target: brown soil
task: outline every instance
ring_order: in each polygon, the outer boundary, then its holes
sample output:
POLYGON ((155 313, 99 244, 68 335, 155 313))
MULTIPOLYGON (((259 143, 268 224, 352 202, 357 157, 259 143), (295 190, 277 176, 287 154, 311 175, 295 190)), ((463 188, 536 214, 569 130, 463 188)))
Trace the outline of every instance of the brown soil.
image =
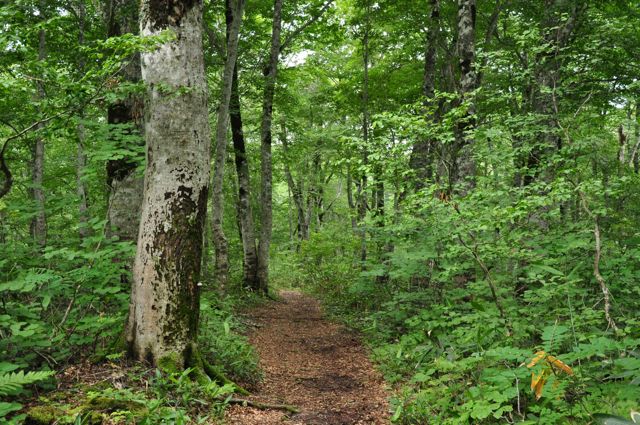
POLYGON ((310 296, 295 291, 285 291, 280 294, 283 300, 265 305, 250 312, 248 316, 258 324, 250 336, 250 340, 257 350, 265 377, 250 399, 266 403, 295 405, 301 413, 293 414, 276 410, 261 410, 237 405, 229 408, 226 417, 226 423, 241 425, 297 424, 313 425, 351 425, 355 424, 380 425, 389 423, 387 397, 382 379, 374 370, 358 337, 343 327, 324 319, 318 302, 310 296))

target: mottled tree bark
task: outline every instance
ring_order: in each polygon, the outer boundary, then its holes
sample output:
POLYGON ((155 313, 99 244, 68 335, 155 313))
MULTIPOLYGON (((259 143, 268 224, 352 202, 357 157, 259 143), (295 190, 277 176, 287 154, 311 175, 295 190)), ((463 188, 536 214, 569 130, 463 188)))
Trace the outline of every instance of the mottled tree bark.
MULTIPOLYGON (((127 158, 108 161, 106 165, 107 177, 107 184, 110 190, 108 215, 109 227, 109 234, 115 236, 124 241, 135 241, 138 235, 144 180, 136 173, 137 163, 127 158)), ((143 100, 139 96, 131 95, 108 106, 107 121, 109 125, 122 127, 118 131, 125 131, 131 134, 142 133, 143 100)), ((138 14, 137 5, 125 0, 111 0, 106 4, 107 28, 108 37, 115 37, 130 33, 138 34, 138 14)), ((141 80, 139 55, 134 55, 123 69, 121 76, 126 82, 135 83, 141 80)), ((117 145, 121 144, 120 137, 113 137, 117 145)), ((125 149, 132 146, 120 146, 125 149)), ((139 144, 144 143, 141 137, 139 144)))
POLYGON ((207 93, 202 44, 202 2, 198 0, 171 0, 171 8, 156 0, 142 0, 140 27, 142 36, 153 36, 167 30, 174 32, 177 37, 151 51, 142 53, 142 77, 147 87, 147 98, 145 112, 145 137, 147 148, 147 165, 137 252, 133 272, 132 293, 126 337, 130 353, 134 358, 156 364, 164 358, 169 358, 180 367, 189 364, 198 328, 201 257, 209 178, 211 137, 208 118, 207 93))
POLYGON ((243 249, 243 285, 254 290, 259 290, 259 284, 257 279, 258 261, 255 230, 251 203, 249 166, 243 129, 238 82, 237 62, 233 74, 233 80, 229 111, 235 160, 236 171, 238 180, 238 211, 243 249))
POLYGON ((260 289, 263 293, 268 294, 269 270, 269 258, 272 230, 272 128, 273 104, 279 59, 282 16, 282 0, 274 0, 271 46, 269 60, 264 72, 265 77, 264 94, 262 109, 261 132, 261 225, 260 238, 258 248, 258 278, 260 289))
POLYGON ((477 75, 475 63, 476 0, 458 0, 458 41, 457 48, 458 52, 460 75, 459 88, 460 104, 466 109, 465 114, 456 124, 455 135, 455 144, 451 161, 451 170, 449 178, 450 190, 458 183, 464 183, 463 194, 475 185, 475 175, 476 169, 472 154, 474 139, 472 133, 475 126, 475 106, 470 94, 477 88, 477 75))
MULTIPOLYGON (((433 123, 438 122, 438 112, 435 108, 433 101, 435 94, 435 83, 437 44, 440 28, 440 4, 439 0, 430 0, 431 8, 430 18, 425 45, 425 58, 423 78, 423 94, 425 98, 424 102, 427 112, 426 120, 433 123)), ((415 173, 415 179, 414 186, 415 190, 419 190, 425 187, 428 181, 432 179, 433 175, 433 152, 435 148, 435 141, 431 139, 423 139, 417 141, 413 147, 410 158, 409 166, 415 173)))
MULTIPOLYGON (((35 214, 31 221, 30 228, 32 236, 39 248, 42 249, 46 246, 47 234, 47 227, 45 207, 45 197, 43 183, 45 152, 45 147, 42 132, 44 128, 44 124, 39 124, 36 138, 33 142, 32 147, 31 178, 31 193, 35 208, 35 214)), ((44 29, 40 29, 38 33, 38 59, 43 62, 46 57, 46 34, 44 29)), ((45 98, 44 83, 39 79, 36 84, 37 86, 36 96, 38 101, 43 102, 45 98)), ((45 13, 45 2, 41 0, 39 8, 42 17, 45 13)))
MULTIPOLYGON (((553 98, 557 88, 562 84, 560 80, 561 66, 560 54, 570 41, 582 13, 587 7, 588 2, 565 2, 561 0, 546 0, 542 25, 543 42, 547 47, 535 56, 534 77, 530 85, 525 88, 523 109, 533 111, 540 119, 540 124, 543 129, 533 138, 537 141, 526 156, 522 155, 516 158, 518 168, 524 168, 525 174, 516 176, 516 185, 523 186, 528 186, 538 179, 548 163, 545 159, 554 152, 562 148, 562 139, 559 135, 559 128, 553 98), (558 19, 567 16, 563 22, 558 19)), ((544 176, 549 180, 552 176, 552 172, 544 176)))
POLYGON ((239 34, 244 6, 244 0, 226 0, 227 42, 227 55, 223 72, 221 97, 217 113, 214 171, 212 182, 212 230, 215 253, 215 266, 217 282, 220 288, 226 288, 228 281, 229 270, 228 243, 223 228, 223 213, 224 209, 223 188, 224 166, 227 153, 227 136, 229 113, 229 107, 232 89, 233 75, 237 59, 239 34))

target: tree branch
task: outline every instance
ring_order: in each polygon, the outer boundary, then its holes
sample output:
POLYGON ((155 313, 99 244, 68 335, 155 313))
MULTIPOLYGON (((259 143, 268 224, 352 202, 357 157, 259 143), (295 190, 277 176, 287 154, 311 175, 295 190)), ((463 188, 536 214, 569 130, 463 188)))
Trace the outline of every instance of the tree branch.
POLYGON ((599 266, 601 258, 601 237, 598 219, 598 216, 592 212, 588 205, 585 195, 582 191, 576 188, 583 208, 589 217, 593 220, 594 226, 594 234, 595 250, 593 266, 593 274, 600 287, 603 294, 604 304, 604 312, 608 327, 612 328, 614 331, 618 329, 615 322, 610 313, 611 308, 610 297, 610 293, 605 281, 601 274, 599 266))
POLYGON ((326 11, 330 7, 334 0, 327 0, 320 10, 314 15, 306 22, 299 27, 294 30, 280 46, 280 51, 281 53, 291 44, 294 39, 298 36, 307 28, 311 25, 318 21, 326 11))

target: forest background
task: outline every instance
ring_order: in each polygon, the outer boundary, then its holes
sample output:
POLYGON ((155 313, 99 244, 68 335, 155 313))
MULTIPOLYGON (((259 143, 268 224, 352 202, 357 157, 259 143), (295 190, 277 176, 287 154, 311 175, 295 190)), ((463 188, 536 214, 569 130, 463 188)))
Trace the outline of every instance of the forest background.
MULTIPOLYGON (((597 412, 628 416, 640 401, 639 223, 640 69, 640 5, 635 1, 501 0, 478 2, 381 0, 255 1, 246 3, 233 74, 222 72, 229 55, 227 37, 240 1, 204 2, 204 54, 209 91, 210 122, 215 130, 226 75, 231 78, 229 131, 212 140, 214 181, 204 244, 200 341, 204 353, 234 379, 244 382, 260 380, 254 353, 238 332, 243 327, 232 311, 252 297, 282 287, 303 287, 325 300, 328 310, 365 334, 375 361, 393 389, 393 420, 402 423, 589 423, 597 412), (265 102, 271 95, 273 115, 266 141, 265 102), (280 20, 283 36, 274 52, 274 22, 280 20)), ((85 360, 124 362, 122 335, 130 296, 130 263, 135 252, 145 159, 142 125, 144 96, 136 56, 169 40, 171 36, 139 37, 136 2, 76 0, 5 0, 0 2, 0 392, 0 418, 19 423, 25 399, 55 385, 54 373, 85 360)), ((186 386, 178 377, 158 375, 154 391, 141 395, 130 390, 100 389, 113 397, 155 399, 158 417, 195 416, 191 400, 171 405, 168 394, 186 386)), ((208 390, 219 395, 233 390, 222 385, 208 390)))

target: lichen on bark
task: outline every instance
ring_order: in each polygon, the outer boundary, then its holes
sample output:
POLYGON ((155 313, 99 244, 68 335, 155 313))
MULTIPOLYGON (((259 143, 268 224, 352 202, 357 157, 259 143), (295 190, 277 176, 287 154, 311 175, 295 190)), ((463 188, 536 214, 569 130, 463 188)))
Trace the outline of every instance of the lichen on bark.
POLYGON ((143 26, 147 22, 156 30, 161 30, 173 26, 180 26, 183 17, 196 5, 201 5, 201 0, 150 0, 143 3, 143 8, 148 4, 148 10, 142 9, 147 13, 142 13, 146 21, 142 21, 143 26))
POLYGON ((202 1, 168 1, 144 0, 141 10, 141 35, 146 36, 157 35, 166 28, 175 33, 175 37, 141 56, 143 82, 147 87, 145 110, 145 137, 147 149, 147 165, 137 253, 133 273, 132 293, 127 331, 127 339, 130 354, 135 358, 155 364, 167 355, 176 355, 179 367, 186 367, 187 350, 196 340, 199 306, 199 286, 203 228, 209 184, 210 140, 207 100, 207 93, 202 46, 202 1))

